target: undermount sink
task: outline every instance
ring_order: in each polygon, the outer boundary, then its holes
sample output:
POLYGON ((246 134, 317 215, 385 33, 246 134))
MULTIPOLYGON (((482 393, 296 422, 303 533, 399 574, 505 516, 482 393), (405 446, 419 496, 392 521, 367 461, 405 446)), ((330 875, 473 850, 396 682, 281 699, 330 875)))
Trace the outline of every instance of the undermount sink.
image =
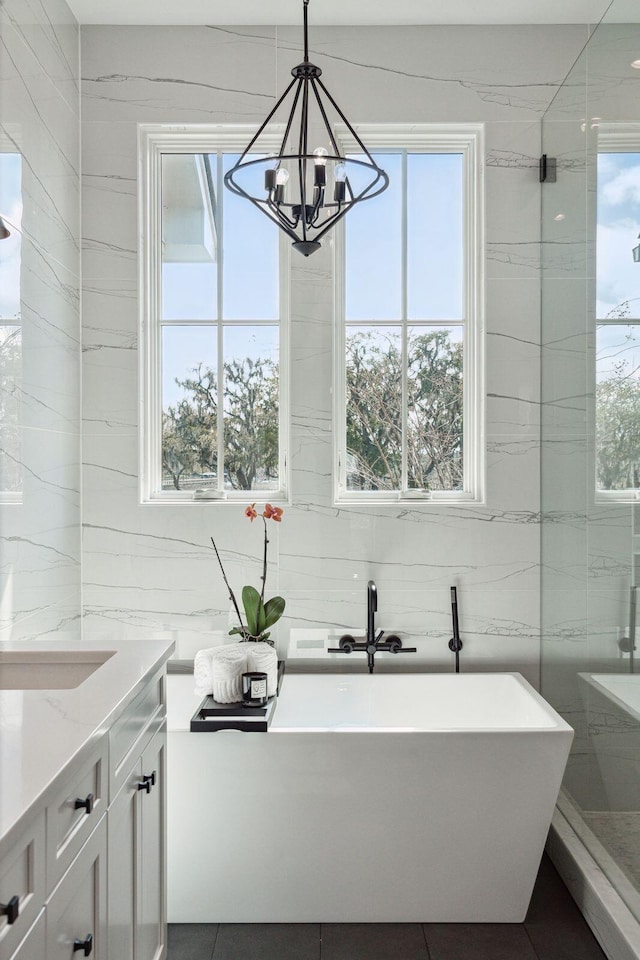
POLYGON ((114 655, 115 651, 27 651, 0 651, 0 690, 71 689, 76 688, 114 655))

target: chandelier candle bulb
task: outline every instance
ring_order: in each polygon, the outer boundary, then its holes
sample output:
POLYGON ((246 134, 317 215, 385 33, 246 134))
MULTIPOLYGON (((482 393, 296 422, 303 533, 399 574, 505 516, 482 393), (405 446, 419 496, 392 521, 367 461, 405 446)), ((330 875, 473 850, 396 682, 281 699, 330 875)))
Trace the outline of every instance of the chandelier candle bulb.
POLYGON ((326 160, 328 153, 327 149, 323 147, 318 147, 313 151, 314 159, 314 186, 323 187, 326 183, 326 160))
POLYGON ((334 202, 341 203, 345 200, 346 188, 346 165, 343 163, 339 163, 335 165, 334 174, 334 202))
POLYGON ((279 168, 276 173, 276 186, 275 197, 276 203, 284 203, 285 197, 285 187, 289 179, 289 172, 284 168, 279 168))

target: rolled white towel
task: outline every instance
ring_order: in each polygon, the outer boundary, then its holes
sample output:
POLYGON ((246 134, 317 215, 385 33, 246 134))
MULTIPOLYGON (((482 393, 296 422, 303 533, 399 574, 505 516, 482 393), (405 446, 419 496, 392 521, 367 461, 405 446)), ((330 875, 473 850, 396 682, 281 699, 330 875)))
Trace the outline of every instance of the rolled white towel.
POLYGON ((212 661, 215 648, 199 650, 196 654, 194 660, 194 694, 200 696, 206 696, 211 695, 213 691, 212 672, 212 661))
POLYGON ((274 696, 277 692, 278 672, 277 653, 274 647, 267 643, 263 642, 249 642, 245 644, 248 649, 247 656, 248 670, 253 671, 262 672, 267 674, 267 696, 274 696))
POLYGON ((242 700, 242 673, 247 671, 247 644, 236 643, 222 646, 214 649, 213 654, 211 671, 212 675, 213 697, 216 702, 223 703, 234 703, 242 700))

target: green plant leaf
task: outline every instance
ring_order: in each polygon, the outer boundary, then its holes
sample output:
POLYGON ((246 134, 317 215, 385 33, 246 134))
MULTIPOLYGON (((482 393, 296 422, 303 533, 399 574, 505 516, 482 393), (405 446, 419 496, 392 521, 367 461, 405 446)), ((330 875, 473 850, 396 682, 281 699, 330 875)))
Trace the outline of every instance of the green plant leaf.
POLYGON ((238 634, 244 635, 244 631, 239 627, 232 627, 234 628, 230 629, 228 635, 230 636, 238 634))
POLYGON ((242 591, 242 600, 245 612, 249 633, 254 636, 258 635, 260 631, 259 627, 260 611, 262 604, 258 591, 252 586, 246 584, 242 591))
POLYGON ((267 602, 264 606, 265 620, 263 629, 270 627, 278 621, 284 612, 285 606, 285 601, 282 597, 276 596, 267 601, 267 602))

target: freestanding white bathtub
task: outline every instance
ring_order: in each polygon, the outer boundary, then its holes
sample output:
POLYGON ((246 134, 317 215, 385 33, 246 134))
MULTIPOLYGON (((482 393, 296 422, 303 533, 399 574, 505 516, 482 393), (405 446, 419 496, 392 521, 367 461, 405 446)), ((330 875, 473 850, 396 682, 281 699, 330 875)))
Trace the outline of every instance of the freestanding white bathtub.
POLYGON ((169 676, 168 819, 168 897, 170 922, 268 922, 341 921, 522 922, 527 909, 574 732, 519 674, 285 675, 269 733, 188 733, 188 721, 198 703, 192 692, 193 677, 169 676))

